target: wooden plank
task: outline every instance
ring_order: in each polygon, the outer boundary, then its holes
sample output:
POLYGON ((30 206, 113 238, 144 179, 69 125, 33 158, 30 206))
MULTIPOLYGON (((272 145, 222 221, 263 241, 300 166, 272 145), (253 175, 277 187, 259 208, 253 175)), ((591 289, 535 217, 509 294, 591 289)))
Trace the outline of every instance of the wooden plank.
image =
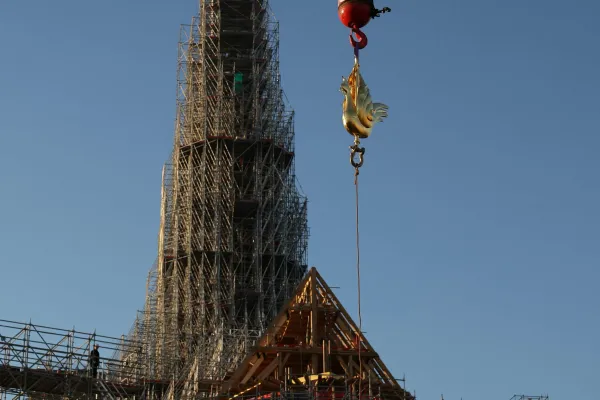
MULTIPOLYGON (((257 377, 258 380, 261 381, 265 380, 269 374, 270 375, 273 372, 278 365, 280 360, 280 357, 278 357, 273 360, 272 361, 257 377)), ((290 354, 286 354, 283 359, 283 364, 285 364, 289 358, 290 354)))
MULTIPOLYGON (((310 287, 311 314, 311 344, 313 348, 317 348, 318 334, 318 309, 317 292, 317 288, 316 269, 312 268, 310 272, 310 287)), ((311 365, 312 373, 315 374, 319 373, 318 366, 318 362, 319 358, 318 353, 312 355, 311 365)))
POLYGON ((336 358, 340 364, 346 375, 346 376, 350 376, 350 372, 347 364, 346 364, 341 356, 336 356, 336 358))
POLYGON ((270 362, 267 366, 257 377, 257 379, 259 382, 264 380, 277 366, 279 360, 276 358, 270 362))
POLYGON ((265 359, 264 357, 259 357, 256 361, 248 371, 244 377, 241 381, 241 384, 246 384, 247 382, 253 375, 265 359))
MULTIPOLYGON (((315 348, 293 347, 278 347, 275 346, 271 347, 258 347, 256 350, 259 352, 269 354, 275 354, 279 352, 284 353, 302 353, 311 355, 315 354, 318 356, 322 354, 322 349, 319 347, 315 348)), ((334 356, 341 355, 346 355, 357 356, 358 354, 357 349, 343 350, 345 349, 332 349, 330 354, 334 356)), ((361 351, 361 357, 370 358, 374 358, 379 357, 378 353, 371 351, 361 351)))

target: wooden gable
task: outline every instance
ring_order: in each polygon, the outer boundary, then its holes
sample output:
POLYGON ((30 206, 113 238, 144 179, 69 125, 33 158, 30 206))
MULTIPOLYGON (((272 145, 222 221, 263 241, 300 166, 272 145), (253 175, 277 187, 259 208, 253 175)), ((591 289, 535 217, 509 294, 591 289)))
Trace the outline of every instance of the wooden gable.
POLYGON ((335 295, 314 267, 298 286, 295 293, 258 342, 252 354, 248 355, 237 369, 224 384, 223 389, 228 392, 243 392, 259 387, 261 391, 279 391, 282 387, 303 386, 307 387, 316 382, 321 385, 327 382, 346 385, 355 393, 361 392, 366 396, 412 400, 412 396, 404 391, 381 360, 378 354, 360 331, 335 295))

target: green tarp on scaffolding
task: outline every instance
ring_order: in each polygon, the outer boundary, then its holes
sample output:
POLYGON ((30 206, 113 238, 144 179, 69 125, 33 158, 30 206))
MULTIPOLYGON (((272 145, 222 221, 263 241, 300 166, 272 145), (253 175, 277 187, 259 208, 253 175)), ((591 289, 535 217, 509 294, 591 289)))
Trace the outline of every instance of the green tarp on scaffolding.
POLYGON ((236 93, 238 93, 242 91, 243 87, 243 73, 239 72, 236 72, 234 76, 234 89, 236 93))

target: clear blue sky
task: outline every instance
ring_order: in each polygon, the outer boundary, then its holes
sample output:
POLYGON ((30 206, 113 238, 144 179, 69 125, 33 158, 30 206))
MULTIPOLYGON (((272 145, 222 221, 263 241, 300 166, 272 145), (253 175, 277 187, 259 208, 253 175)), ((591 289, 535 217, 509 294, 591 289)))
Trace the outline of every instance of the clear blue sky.
MULTIPOLYGON (((599 161, 600 143, 600 2, 593 0, 462 0, 378 0, 378 6, 390 5, 394 11, 366 27, 370 43, 362 55, 363 73, 375 99, 390 105, 390 116, 366 142, 366 163, 360 175, 364 329, 396 376, 406 373, 409 387, 422 399, 508 399, 515 393, 550 394, 553 399, 597 399, 600 345, 600 267, 599 161)), ((34 322, 116 335, 126 331, 143 302, 146 274, 156 256, 161 167, 171 150, 175 110, 175 85, 179 23, 188 23, 197 9, 197 0, 159 1, 4 0, 0 10, 0 318, 34 322)), ((297 113, 297 173, 310 202, 310 264, 316 265, 354 315, 356 311, 352 170, 346 157, 351 139, 341 125, 339 81, 353 66, 346 31, 337 20, 335 0, 271 1, 281 24, 281 65, 284 87, 297 113)))

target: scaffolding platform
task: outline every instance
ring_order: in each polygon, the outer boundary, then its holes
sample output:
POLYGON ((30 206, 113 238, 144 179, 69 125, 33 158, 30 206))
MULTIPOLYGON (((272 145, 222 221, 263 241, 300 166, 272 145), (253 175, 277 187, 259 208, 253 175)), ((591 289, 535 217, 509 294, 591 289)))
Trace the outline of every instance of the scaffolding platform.
MULTIPOLYGON (((73 330, 67 330, 29 323, 0 320, 0 394, 13 397, 36 394, 63 396, 71 396, 101 394, 107 398, 138 397, 142 395, 147 384, 146 377, 142 378, 140 371, 144 370, 141 344, 124 338, 116 338, 73 330), (92 378, 88 362, 90 352, 95 344, 100 346, 101 362, 97 372, 97 378, 92 378)), ((160 386, 161 382, 154 382, 160 386)))

